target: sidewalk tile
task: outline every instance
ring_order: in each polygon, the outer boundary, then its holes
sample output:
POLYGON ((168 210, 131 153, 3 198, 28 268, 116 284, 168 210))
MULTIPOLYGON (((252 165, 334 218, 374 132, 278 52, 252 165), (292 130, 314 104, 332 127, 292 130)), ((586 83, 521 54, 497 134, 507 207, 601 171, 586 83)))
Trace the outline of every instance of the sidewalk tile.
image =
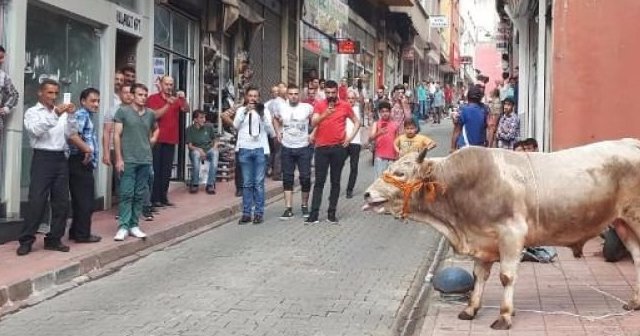
MULTIPOLYGON (((613 313, 623 313, 622 304, 615 299, 596 292, 595 288, 626 301, 631 298, 636 275, 632 261, 628 258, 615 263, 606 263, 601 255, 602 240, 597 237, 588 242, 584 247, 585 258, 575 259, 568 248, 558 248, 559 258, 554 265, 524 262, 520 264, 514 302, 516 312, 511 330, 506 334, 490 329, 490 324, 498 317, 498 309, 490 306, 499 306, 503 292, 503 288, 499 281, 499 263, 494 264, 491 274, 486 286, 481 309, 475 319, 469 322, 471 327, 471 335, 556 335, 560 336, 589 335, 619 335, 640 336, 640 310, 621 317, 613 316, 594 321, 567 315, 545 315, 527 310, 550 312, 565 312, 582 315, 586 317, 598 317, 613 313)), ((439 331, 437 322, 444 313, 456 318, 462 306, 446 310, 447 303, 438 303, 441 307, 431 316, 432 322, 423 326, 421 336, 439 335, 439 331)), ((473 268, 473 261, 460 256, 455 256, 451 252, 439 267, 456 266, 462 267, 471 272, 473 268)), ((431 297, 437 297, 439 293, 433 293, 431 297)))

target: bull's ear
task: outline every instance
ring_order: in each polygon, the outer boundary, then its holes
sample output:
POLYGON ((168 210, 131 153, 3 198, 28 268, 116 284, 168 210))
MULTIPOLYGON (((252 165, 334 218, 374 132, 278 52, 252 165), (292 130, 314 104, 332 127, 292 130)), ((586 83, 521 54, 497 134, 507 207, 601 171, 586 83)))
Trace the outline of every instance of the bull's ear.
POLYGON ((423 160, 420 164, 418 170, 418 175, 421 180, 430 180, 435 164, 436 163, 432 160, 423 160))
POLYGON ((426 156, 428 150, 427 148, 423 148, 425 149, 421 150, 417 158, 417 163, 422 164, 426 156))

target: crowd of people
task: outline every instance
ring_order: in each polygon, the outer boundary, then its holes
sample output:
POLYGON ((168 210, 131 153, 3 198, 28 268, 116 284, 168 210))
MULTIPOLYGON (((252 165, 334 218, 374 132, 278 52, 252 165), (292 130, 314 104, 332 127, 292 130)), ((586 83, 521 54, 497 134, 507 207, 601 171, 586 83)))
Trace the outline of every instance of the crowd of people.
POLYGON ((284 210, 279 219, 288 220, 299 215, 307 224, 320 222, 320 212, 326 180, 329 179, 329 200, 326 219, 333 224, 338 222, 337 207, 341 192, 340 178, 344 166, 348 160, 350 171, 345 193, 346 198, 352 198, 358 175, 360 156, 363 148, 371 148, 374 153, 374 168, 377 176, 381 175, 389 164, 408 152, 435 149, 436 142, 419 133, 419 122, 414 117, 413 107, 404 85, 397 85, 388 96, 384 88, 377 89, 375 99, 369 100, 360 80, 355 80, 353 86, 348 86, 346 78, 339 82, 311 77, 301 90, 297 85, 280 83, 271 89, 272 98, 263 104, 260 103, 259 90, 253 87, 247 88, 244 95, 245 99, 243 106, 225 111, 222 119, 227 127, 232 127, 237 133, 236 156, 239 163, 236 178, 237 195, 242 195, 242 215, 238 224, 261 224, 264 219, 264 187, 265 175, 283 182, 284 196, 284 210), (301 191, 300 210, 294 212, 293 199, 294 176, 297 169, 301 191), (362 135, 362 128, 369 126, 368 134, 362 135), (315 184, 311 183, 312 165, 315 184))

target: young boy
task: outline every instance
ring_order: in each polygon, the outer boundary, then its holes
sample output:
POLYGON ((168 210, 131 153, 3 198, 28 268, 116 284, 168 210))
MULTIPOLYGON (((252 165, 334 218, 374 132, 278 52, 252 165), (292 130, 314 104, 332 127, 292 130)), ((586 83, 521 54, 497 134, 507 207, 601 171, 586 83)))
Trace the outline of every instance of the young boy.
POLYGON ((190 193, 197 193, 199 189, 199 181, 200 165, 207 161, 209 164, 208 175, 206 183, 206 193, 211 195, 215 194, 215 182, 219 155, 217 147, 217 133, 211 125, 206 125, 206 116, 203 110, 194 110, 193 115, 194 124, 186 129, 186 140, 189 151, 189 155, 192 166, 191 184, 189 190, 190 193))
POLYGON ((437 146, 437 143, 428 137, 418 133, 418 127, 414 120, 406 120, 404 123, 405 134, 398 136, 394 142, 394 147, 400 158, 410 152, 419 152, 426 148, 428 152, 437 146))
POLYGON ((497 129, 495 135, 498 141, 498 147, 505 149, 513 149, 516 141, 520 134, 520 121, 518 115, 514 111, 515 102, 509 97, 504 100, 503 105, 504 112, 498 123, 497 129))
POLYGON ((536 139, 534 138, 529 138, 523 141, 522 142, 524 147, 524 151, 529 152, 537 152, 538 150, 538 143, 536 139))
POLYGON ((387 168, 389 164, 397 159, 397 153, 394 145, 394 141, 398 133, 399 125, 397 122, 391 119, 391 105, 387 102, 381 102, 379 106, 380 120, 375 123, 371 129, 370 134, 369 141, 375 141, 375 151, 374 168, 376 177, 380 177, 387 168))

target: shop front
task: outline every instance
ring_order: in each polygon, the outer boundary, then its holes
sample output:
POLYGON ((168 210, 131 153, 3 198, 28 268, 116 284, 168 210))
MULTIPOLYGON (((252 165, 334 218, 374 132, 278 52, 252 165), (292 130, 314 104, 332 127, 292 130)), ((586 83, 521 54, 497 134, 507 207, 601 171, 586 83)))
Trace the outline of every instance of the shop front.
MULTIPOLYGON (((150 42, 148 13, 153 10, 146 1, 130 0, 111 1, 95 0, 91 6, 82 6, 78 0, 52 1, 11 1, 5 9, 7 18, 3 43, 7 51, 9 62, 4 66, 20 94, 21 101, 6 122, 6 158, 3 169, 0 215, 5 223, 0 222, 0 243, 14 238, 16 225, 23 217, 30 180, 31 158, 32 152, 27 135, 23 130, 24 111, 37 103, 37 87, 44 79, 55 79, 60 85, 60 93, 70 93, 72 102, 79 106, 79 94, 84 88, 91 87, 99 89, 102 95, 100 112, 92 117, 99 137, 105 113, 113 105, 113 75, 120 64, 133 65, 137 70, 138 80, 145 82, 150 70, 151 49, 144 47, 150 42), (118 48, 121 35, 130 41, 125 49, 118 48)), ((96 208, 109 207, 108 197, 111 188, 107 188, 109 171, 106 166, 100 164, 96 172, 96 208)), ((49 219, 45 216, 42 221, 46 223, 49 219)))
POLYGON ((323 79, 332 79, 331 70, 333 69, 332 64, 335 64, 336 42, 318 30, 307 24, 303 23, 302 32, 302 44, 303 48, 302 53, 302 66, 303 82, 306 82, 310 79, 315 77, 323 79))
MULTIPOLYGON (((167 4, 156 4, 154 10, 154 45, 152 62, 153 76, 153 83, 157 83, 162 76, 169 75, 174 79, 174 92, 181 91, 185 92, 188 101, 194 106, 199 99, 198 92, 196 88, 196 62, 198 46, 196 44, 199 39, 198 18, 189 11, 190 7, 183 8, 173 5, 176 1, 170 2, 167 4)), ((179 120, 179 143, 175 152, 171 180, 184 181, 187 162, 185 135, 185 129, 189 125, 191 118, 190 114, 182 114, 179 120)), ((154 84, 152 91, 157 91, 154 84)))
POLYGON ((349 9, 348 5, 339 0, 306 0, 304 4, 302 20, 302 37, 303 41, 301 69, 303 82, 307 81, 312 77, 337 80, 346 76, 347 59, 337 54, 337 39, 348 38, 349 9))

